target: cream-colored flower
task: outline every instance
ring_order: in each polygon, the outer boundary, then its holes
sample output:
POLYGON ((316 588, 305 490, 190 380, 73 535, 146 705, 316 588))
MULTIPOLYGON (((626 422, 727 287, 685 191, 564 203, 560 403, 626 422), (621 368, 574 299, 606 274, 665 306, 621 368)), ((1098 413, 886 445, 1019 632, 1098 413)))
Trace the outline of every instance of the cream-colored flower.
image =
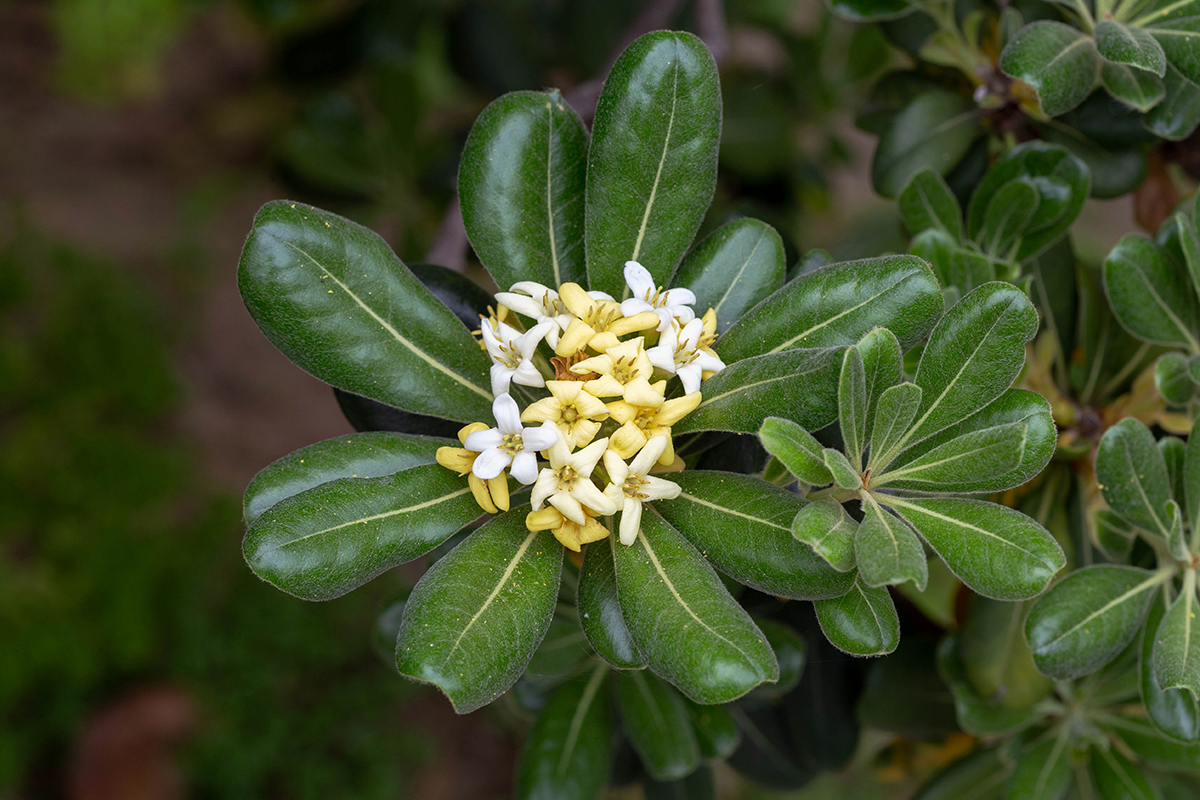
POLYGON ((483 318, 481 322, 481 333, 487 351, 493 362, 490 373, 493 394, 498 396, 508 392, 512 382, 527 386, 542 387, 546 381, 532 361, 536 348, 549 331, 557 327, 552 320, 544 321, 524 333, 502 322, 493 325, 489 319, 483 318))
MULTIPOLYGON (((468 478, 468 484, 477 503, 488 513, 496 513, 500 510, 507 511, 511 505, 507 477, 501 474, 485 481, 474 474, 472 470, 479 453, 471 450, 446 446, 438 449, 435 456, 439 464, 468 478)), ((476 422, 466 426, 458 432, 458 438, 462 444, 471 433, 488 430, 486 423, 476 422)))
POLYGON ((650 438, 659 435, 667 436, 668 442, 659 460, 662 464, 671 464, 675 458, 673 444, 670 440, 670 428, 699 405, 702 399, 700 392, 695 392, 668 400, 658 407, 637 406, 626 401, 616 401, 608 404, 610 414, 621 426, 610 439, 610 448, 623 458, 628 458, 644 447, 650 438))
POLYGON ((619 531, 621 544, 628 546, 634 542, 640 527, 643 502, 648 500, 669 499, 677 497, 682 489, 677 483, 648 475, 669 444, 670 436, 657 435, 650 438, 632 462, 628 464, 611 449, 604 454, 604 463, 611 482, 605 490, 605 495, 621 508, 622 514, 619 531))
POLYGON ((584 524, 578 524, 564 516, 558 509, 551 506, 528 514, 526 518, 526 526, 529 531, 551 530, 556 539, 570 550, 579 553, 583 544, 602 539, 609 535, 608 529, 597 521, 594 515, 587 513, 584 524))
POLYGON ((623 316, 619 305, 615 301, 595 298, 576 283, 566 283, 559 288, 559 298, 574 317, 559 340, 554 352, 559 356, 569 356, 587 346, 601 353, 618 344, 620 336, 657 327, 660 318, 652 312, 643 312, 630 317, 623 316))
POLYGON ((509 292, 500 292, 495 295, 496 300, 505 307, 534 320, 536 325, 548 320, 556 323, 548 331, 545 337, 552 349, 557 345, 561 333, 569 324, 572 318, 567 312, 556 291, 534 281, 523 281, 513 284, 509 292))
MULTIPOLYGON (((599 440, 572 454, 564 438, 558 433, 558 439, 548 452, 549 466, 541 470, 532 489, 531 500, 534 511, 540 510, 547 501, 567 518, 579 525, 586 525, 585 506, 594 512, 602 515, 613 514, 617 505, 602 493, 591 480, 591 473, 608 446, 608 438, 599 440)), ((557 432, 557 428, 548 423, 544 423, 545 429, 557 432)))
POLYGON ((658 344, 647 351, 647 356, 654 366, 670 374, 678 375, 683 385, 685 393, 691 393, 699 390, 702 379, 725 368, 725 363, 708 347, 715 338, 716 315, 711 309, 702 319, 694 319, 681 327, 677 321, 673 321, 662 334, 658 344))
POLYGON ((653 368, 643 344, 644 338, 638 337, 608 348, 603 354, 583 360, 571 367, 572 372, 582 375, 596 373, 600 376, 584 384, 588 392, 597 397, 622 396, 624 400, 635 405, 654 407, 661 405, 663 401, 662 393, 653 388, 649 379, 653 373, 653 368))
POLYGON ((663 332, 676 320, 682 325, 691 321, 695 315, 691 306, 696 302, 696 297, 691 290, 684 288, 666 290, 656 285, 653 278, 647 269, 636 261, 626 261, 624 274, 631 296, 620 304, 622 313, 629 317, 646 310, 655 313, 659 318, 658 331, 663 332))
POLYGON ((570 449, 588 445, 602 426, 600 421, 608 418, 609 412, 605 404, 596 397, 584 390, 586 384, 576 381, 561 381, 551 380, 546 384, 551 393, 551 397, 541 399, 527 407, 520 417, 523 422, 553 422, 558 428, 570 449))
POLYGON ((525 485, 535 482, 537 475, 536 453, 551 447, 558 438, 557 429, 535 428, 526 428, 521 425, 519 409, 511 396, 506 393, 496 397, 493 403, 493 412, 498 425, 494 428, 477 429, 465 436, 463 443, 465 448, 479 453, 472 465, 472 474, 483 480, 489 480, 498 476, 509 466, 511 475, 525 485))

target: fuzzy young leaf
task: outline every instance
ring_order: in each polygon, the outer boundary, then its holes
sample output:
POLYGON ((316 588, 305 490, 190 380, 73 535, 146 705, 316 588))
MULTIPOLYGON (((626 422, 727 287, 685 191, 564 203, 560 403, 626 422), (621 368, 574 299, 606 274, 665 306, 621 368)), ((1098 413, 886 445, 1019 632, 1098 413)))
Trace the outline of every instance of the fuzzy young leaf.
POLYGON ((700 763, 700 751, 689 717, 685 699, 672 687, 646 671, 614 674, 617 701, 626 735, 647 771, 657 780, 673 780, 681 778, 694 771, 700 763))
POLYGON ((1196 46, 1200 38, 1200 4, 1194 0, 1158 0, 1150 6, 1132 24, 1141 28, 1151 35, 1161 47, 1167 61, 1191 81, 1200 84, 1200 49, 1196 46))
POLYGON ((837 648, 853 655, 866 656, 886 655, 895 649, 899 641, 899 622, 894 603, 886 588, 871 588, 857 581, 848 593, 840 597, 815 602, 814 606, 821 629, 827 639, 837 648))
POLYGON ((470 536, 428 570, 415 587, 405 607, 397 640, 396 661, 400 674, 433 685, 445 693, 458 713, 469 713, 495 700, 521 676, 550 625, 558 592, 564 549, 548 532, 531 533, 525 529, 526 505, 496 517, 470 536))
POLYGON ((868 463, 870 469, 879 470, 888 466, 895 454, 896 445, 904 438, 919 410, 923 393, 921 387, 913 383, 902 383, 886 389, 880 397, 871 435, 871 452, 868 463))
POLYGON ((526 739, 516 772, 514 796, 517 800, 593 800, 601 794, 609 776, 614 725, 611 696, 606 680, 607 668, 600 664, 585 678, 579 677, 569 680, 556 689, 538 715, 526 739))
POLYGON ((1063 23, 1050 21, 1035 21, 1023 27, 1004 49, 1000 63, 1004 73, 1029 83, 1036 91, 1043 111, 1050 116, 1058 116, 1079 105, 1092 91, 1099 69, 1099 59, 1092 38, 1063 23))
POLYGON ((854 472, 861 469, 861 455, 867 444, 868 428, 868 415, 871 399, 868 393, 865 367, 862 352, 856 347, 847 348, 844 355, 839 380, 838 393, 839 423, 849 464, 854 472))
POLYGON ((1162 48, 1154 38, 1142 28, 1127 25, 1104 18, 1097 23, 1093 33, 1096 47, 1100 55, 1112 63, 1126 65, 1151 73, 1161 78, 1165 74, 1167 62, 1162 48))
POLYGON ((698 703, 719 703, 735 699, 761 683, 778 679, 778 666, 770 646, 745 611, 731 597, 712 568, 680 534, 657 514, 649 511, 643 515, 641 529, 633 546, 615 546, 616 578, 621 609, 635 641, 652 669, 698 703))
POLYGON ((1121 239, 1104 263, 1104 283, 1113 311, 1123 326, 1136 337, 1152 343, 1187 347, 1192 352, 1200 351, 1200 342, 1195 338, 1199 319, 1195 294, 1187 284, 1183 272, 1175 267, 1161 247, 1142 236, 1128 235, 1121 239))
POLYGON ((1154 134, 1167 140, 1180 140, 1190 135, 1200 124, 1200 85, 1188 79, 1172 65, 1168 63, 1164 77, 1165 98, 1144 116, 1144 124, 1154 134))
POLYGON ((1114 98, 1139 111, 1144 112, 1154 107, 1164 98, 1166 91, 1164 81, 1160 77, 1135 67, 1104 62, 1101 67, 1101 81, 1106 89, 1114 98))
POLYGON ((922 258, 930 263, 944 287, 965 293, 985 283, 996 280, 995 264, 990 258, 961 245, 947 234, 939 230, 929 229, 916 236, 910 245, 910 252, 922 258))
POLYGON ((597 105, 586 178, 585 239, 589 287, 621 298, 626 290, 623 269, 627 260, 640 261, 659 284, 666 284, 695 237, 715 189, 722 109, 718 74, 713 57, 702 41, 690 33, 661 31, 644 35, 625 49, 609 73, 597 105))
POLYGON ((873 427, 879 399, 883 392, 902 379, 903 355, 899 341, 891 331, 881 328, 868 333, 855 346, 861 353, 864 365, 867 415, 861 429, 862 443, 864 447, 868 444, 873 427))
POLYGON ((489 419, 492 399, 487 377, 488 360, 467 329, 408 269, 377 234, 342 217, 297 203, 277 201, 266 204, 257 214, 239 264, 238 283, 247 309, 268 338, 298 366, 336 387, 414 412, 464 421, 489 419))
POLYGON ((568 281, 585 281, 584 254, 581 242, 584 230, 584 189, 588 144, 585 126, 557 90, 549 92, 522 91, 509 93, 492 102, 478 117, 462 150, 458 184, 464 225, 475 252, 503 292, 519 281, 535 281, 554 288, 568 281))
POLYGON ((899 209, 907 227, 914 237, 928 229, 940 230, 956 241, 961 241, 963 233, 962 211, 957 200, 942 177, 932 170, 926 169, 914 174, 898 198, 899 209))
POLYGON ((1164 689, 1186 689, 1195 699, 1200 693, 1200 624, 1197 620, 1196 574, 1192 568, 1186 571, 1182 589, 1178 597, 1165 614, 1154 636, 1153 660, 1155 680, 1164 689))
POLYGON ((626 623, 618 600, 614 567, 613 538, 610 537, 588 544, 580 571, 577 592, 577 605, 581 626, 589 642, 598 655, 614 667, 625 669, 641 669, 648 664, 635 643, 626 623))
POLYGON ((863 492, 863 519, 854 538, 855 556, 861 582, 870 587, 893 585, 911 581, 918 590, 924 591, 928 581, 928 569, 924 550, 919 539, 903 521, 884 510, 869 492, 863 492))
POLYGON ((1133 567, 1113 565, 1095 565, 1069 574, 1034 605, 1026 621, 1025 634, 1039 670, 1049 676, 1061 679, 1072 679, 1093 672, 1109 662, 1128 645, 1143 623, 1154 590, 1164 579, 1162 575, 1133 567))
POLYGON ((984 132, 981 122, 982 114, 975 104, 953 92, 935 90, 922 93, 895 115, 881 136, 874 155, 871 170, 872 182, 877 192, 885 197, 896 197, 915 174, 927 169, 939 175, 946 175, 961 161, 971 146, 984 132))
POLYGON ((1200 742, 1200 705, 1186 690, 1178 689, 1163 690, 1155 675, 1153 653, 1156 633, 1164 616, 1164 602, 1161 593, 1157 593, 1152 603, 1141 635, 1140 648, 1139 677, 1141 697, 1149 719, 1161 732, 1173 738, 1187 742, 1200 742))
POLYGON ((978 235, 978 241, 984 252, 993 258, 1008 259, 1015 252, 1024 232, 1035 218, 1040 202, 1039 193, 1028 179, 1016 179, 1005 184, 992 196, 984 216, 983 226, 978 235))
POLYGON ((825 463, 824 448, 809 432, 791 420, 770 416, 763 423, 758 434, 764 448, 784 465, 792 475, 802 482, 811 485, 824 485, 833 482, 833 476, 825 463))
POLYGON ((831 499, 823 499, 803 506, 792 521, 792 534, 796 539, 809 545, 835 569, 841 572, 848 572, 856 566, 854 538, 858 525, 846 512, 841 503, 831 499))
POLYGON ((841 488, 855 490, 862 486, 862 480, 857 470, 855 470, 842 452, 831 448, 825 448, 823 454, 825 463, 833 477, 836 484, 841 488))
POLYGON ((785 251, 779 234, 770 226, 755 219, 743 218, 726 224, 704 239, 684 260, 672 281, 672 285, 688 288, 696 295, 696 309, 714 308, 717 316, 717 333, 721 334, 747 311, 783 285, 786 271, 785 251))
POLYGON ((1160 395, 1171 405, 1186 405, 1196 393, 1197 385, 1190 374, 1188 358, 1181 353, 1172 351, 1164 354, 1156 361, 1154 377, 1156 387, 1160 395))
POLYGON ((1188 439, 1185 453, 1183 477, 1187 518, 1192 531, 1200 530, 1200 435, 1191 435, 1188 439))
POLYGON ((1105 500, 1112 509, 1136 525, 1157 536, 1167 539, 1172 528, 1164 507, 1171 496, 1171 484, 1165 461, 1150 432, 1141 421, 1131 418, 1125 418, 1105 432, 1098 449, 1096 459, 1096 476, 1105 500))
POLYGON ((969 491, 972 483, 1005 475, 1013 471, 1020 463, 1024 455, 1028 426, 1020 421, 962 434, 932 449, 912 461, 872 479, 872 486, 889 485, 910 490, 938 492, 956 492, 969 491))

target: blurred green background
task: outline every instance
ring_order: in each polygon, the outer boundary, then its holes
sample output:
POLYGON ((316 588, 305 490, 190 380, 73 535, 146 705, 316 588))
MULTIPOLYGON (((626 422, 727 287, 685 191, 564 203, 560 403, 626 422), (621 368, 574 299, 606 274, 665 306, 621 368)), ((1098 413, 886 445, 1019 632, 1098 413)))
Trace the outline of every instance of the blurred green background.
MULTIPOLYGON (((690 29, 704 36, 721 61, 725 108, 720 182, 706 231, 733 214, 754 214, 780 229, 792 259, 818 245, 845 259, 904 247, 894 209, 872 195, 866 171, 873 141, 849 123, 872 78, 893 59, 876 28, 834 23, 819 0, 728 0, 721 2, 592 0, 4 0, 0 12, 0 798, 484 798, 506 796, 522 724, 502 707, 457 719, 443 699, 398 678, 371 642, 372 619, 420 573, 408 567, 340 600, 314 606, 291 598, 256 580, 240 560, 240 491, 258 469, 299 446, 350 431, 328 388, 294 368, 260 336, 240 303, 233 277, 237 256, 257 205, 281 195, 327 207, 381 231, 403 259, 472 269, 452 207, 458 155, 473 118, 499 93, 560 86, 586 118, 608 64, 634 35, 659 26, 690 29)), ((804 797, 897 797, 958 745, 925 751, 881 738, 867 741, 858 775, 823 778, 804 797)), ((724 796, 763 796, 720 775, 724 796)))

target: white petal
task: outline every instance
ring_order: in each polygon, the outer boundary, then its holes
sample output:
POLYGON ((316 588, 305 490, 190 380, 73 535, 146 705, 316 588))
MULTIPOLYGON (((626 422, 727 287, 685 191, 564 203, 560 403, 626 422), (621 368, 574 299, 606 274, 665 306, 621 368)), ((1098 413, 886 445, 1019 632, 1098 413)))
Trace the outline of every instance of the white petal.
POLYGON ((533 452, 540 452, 554 447, 561 440, 561 434, 555 423, 547 422, 540 426, 524 428, 521 432, 525 450, 533 452))
POLYGON ((510 469, 510 474, 521 483, 527 485, 532 483, 536 480, 538 473, 536 455, 527 449, 517 453, 512 460, 512 465, 510 469))
POLYGON ((498 340, 492 326, 491 319, 482 316, 480 325, 482 337, 489 355, 496 357, 499 355, 498 340))
POLYGON ((702 379, 702 371, 700 365, 693 361, 678 369, 676 374, 678 375, 682 383, 685 394, 690 394, 699 390, 702 379))
POLYGON ((600 301, 601 300, 611 302, 615 302, 615 299, 610 295, 604 292, 598 291, 587 291, 588 296, 594 300, 600 301))
POLYGON ((504 322, 498 322, 496 333, 496 337, 505 344, 511 347, 513 342, 518 339, 522 335, 520 331, 504 322))
POLYGON ((605 452, 604 457, 605 468, 609 475, 611 486, 617 487, 619 494, 621 490, 619 487, 625 480, 629 472, 629 468, 624 461, 618 454, 610 450, 605 452))
POLYGON ((656 329, 661 334, 670 328, 675 318, 673 311, 668 306, 655 309, 651 309, 658 315, 660 322, 656 329))
POLYGON ((557 479, 553 470, 549 469, 542 469, 539 474, 531 493, 532 508, 540 511, 546 499, 557 491, 557 479))
POLYGON ((626 498, 623 505, 620 527, 620 541, 622 545, 629 546, 633 544, 637 537, 640 527, 642 504, 638 499, 626 498))
POLYGON ((600 459, 608 448, 608 439, 604 438, 593 442, 586 447, 579 450, 571 456, 574 470, 584 476, 589 476, 600 459))
POLYGON ((464 442, 464 448, 476 452, 482 452, 491 448, 495 448, 499 446, 502 440, 502 434, 495 428, 478 431, 472 433, 467 436, 464 442))
POLYGON ((648 311, 655 312, 658 310, 644 299, 640 297, 632 297, 621 302, 620 306, 621 312, 625 317, 631 317, 639 313, 648 311))
POLYGON ((685 352, 690 352, 696 349, 698 344, 699 339, 703 332, 703 321, 700 319, 694 319, 686 323, 681 332, 679 337, 683 344, 683 348, 685 352))
POLYGON ((520 337, 516 344, 523 357, 527 359, 531 357, 537 346, 545 337, 551 328, 555 326, 555 322, 549 319, 545 319, 520 337))
POLYGON ((512 293, 499 293, 494 296, 499 303, 519 314, 539 320, 545 316, 544 306, 541 302, 532 298, 512 293))
POLYGON ((512 285, 510 291, 515 292, 522 292, 541 302, 547 294, 553 295, 553 299, 557 299, 557 293, 548 287, 535 281, 520 281, 512 285))
POLYGON ((629 471, 640 476, 645 476, 663 454, 668 443, 668 436, 660 434, 650 438, 630 465, 629 471))
POLYGON ((512 381, 518 384, 527 386, 542 387, 545 385, 545 378, 529 360, 522 360, 512 374, 512 381))
POLYGON ((646 495, 646 499, 652 500, 665 499, 672 499, 679 496, 681 492, 681 488, 678 484, 671 481, 652 476, 648 476, 641 487, 641 493, 646 495))
POLYGON ((498 476, 512 461, 512 456, 505 452, 496 448, 491 448, 484 451, 475 459, 472 470, 474 475, 484 481, 498 476))
POLYGON ((520 411, 515 401, 508 393, 501 393, 495 397, 493 404, 493 413, 497 422, 497 428, 503 435, 520 434, 522 430, 520 418, 520 411))
POLYGON ((579 501, 566 492, 558 492, 549 498, 550 504, 557 509, 566 517, 572 521, 580 525, 586 524, 586 519, 579 501))
POLYGON ((505 395, 509 390, 515 370, 512 369, 502 364, 493 364, 490 369, 490 374, 492 391, 495 396, 505 395))
POLYGON ((676 365, 674 357, 674 347, 668 348, 661 344, 646 350, 646 354, 652 365, 670 374, 676 373, 676 365))
POLYGON ((653 294, 656 287, 652 276, 644 266, 635 261, 626 261, 624 268, 624 277, 633 297, 645 299, 648 295, 653 294))
POLYGON ((697 300, 694 294, 691 290, 684 288, 676 288, 666 291, 664 297, 665 303, 669 306, 686 306, 694 304, 697 300))
POLYGON ((578 480, 570 494, 578 501, 603 515, 614 514, 618 507, 611 499, 606 496, 589 480, 578 480))
POLYGON ((692 362, 700 367, 702 371, 718 372, 725 368, 724 362, 718 357, 702 351, 692 362))

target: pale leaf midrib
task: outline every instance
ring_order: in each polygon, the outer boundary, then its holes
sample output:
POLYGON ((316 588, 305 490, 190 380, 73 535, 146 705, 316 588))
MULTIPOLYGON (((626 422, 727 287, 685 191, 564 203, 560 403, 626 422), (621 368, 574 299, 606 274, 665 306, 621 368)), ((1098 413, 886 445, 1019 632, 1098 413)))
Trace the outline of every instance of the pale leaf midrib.
MULTIPOLYGON (((657 191, 661 178, 669 148, 676 111, 678 96, 678 83, 679 73, 682 67, 677 58, 672 70, 673 81, 672 88, 672 103, 670 112, 668 116, 668 124, 663 143, 663 147, 658 166, 639 229, 630 260, 637 261, 639 257, 651 212, 655 203, 657 191)), ((628 286, 625 293, 628 294, 628 286)))
POLYGON ((758 517, 724 506, 719 505, 702 499, 688 493, 681 491, 679 498, 688 500, 702 506, 724 513, 739 517, 755 522, 761 523, 765 525, 790 532, 790 526, 784 526, 763 518, 758 517))
POLYGON ((523 541, 514 555, 507 565, 500 579, 478 610, 472 616, 449 649, 443 661, 443 667, 448 663, 468 632, 489 607, 505 586, 523 557, 538 534, 537 532, 530 532, 523 541))
POLYGON ((1162 582, 1163 578, 1155 574, 1108 602, 1100 608, 1090 613, 1077 623, 1052 640, 1043 645, 1044 648, 1051 648, 1081 628, 1115 607, 1126 602, 1151 588, 1154 584, 1162 582))
POLYGON ((956 526, 968 529, 995 539, 1000 542, 1031 557, 1048 568, 1052 566, 1038 555, 1003 537, 960 519, 936 512, 920 504, 912 503, 893 495, 888 495, 883 498, 883 502, 888 505, 907 507, 916 511, 952 524, 956 526))
POLYGON ((725 292, 714 308, 718 316, 722 307, 740 280, 744 272, 760 246, 766 237, 765 233, 759 232, 759 236, 754 246, 735 276, 734 276, 725 292))
POLYGON ((561 782, 571 758, 581 730, 583 721, 596 695, 601 682, 607 673, 607 665, 602 663, 595 670, 577 706, 568 729, 568 733, 564 740, 562 752, 556 771, 556 775, 561 782))
POLYGON ((807 337, 816 331, 829 325, 863 307, 878 300, 907 282, 909 278, 921 273, 921 269, 914 269, 901 276, 893 283, 882 290, 859 303, 815 325, 768 351, 764 354, 772 354, 790 349, 793 344, 807 337))

